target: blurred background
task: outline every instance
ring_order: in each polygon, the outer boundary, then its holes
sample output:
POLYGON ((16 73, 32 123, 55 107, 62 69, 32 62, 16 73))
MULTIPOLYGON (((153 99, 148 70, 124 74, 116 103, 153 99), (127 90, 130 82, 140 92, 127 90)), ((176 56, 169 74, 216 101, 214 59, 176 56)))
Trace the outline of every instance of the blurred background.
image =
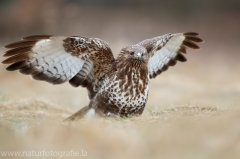
MULTIPOLYGON (((151 81, 149 100, 147 109, 160 109, 180 105, 201 105, 226 107, 231 106, 238 106, 240 101, 240 62, 240 0, 204 0, 198 1, 186 0, 178 1, 170 0, 166 1, 152 0, 123 0, 119 1, 107 0, 30 0, 0 0, 0 50, 2 56, 5 51, 2 47, 7 44, 18 40, 23 37, 36 34, 47 34, 56 35, 96 37, 107 41, 116 55, 123 46, 136 43, 145 39, 169 33, 173 33, 193 31, 200 33, 202 39, 206 42, 199 45, 203 48, 198 51, 189 50, 187 55, 188 63, 178 63, 175 67, 170 69, 151 81)), ((88 103, 87 94, 85 90, 80 88, 76 89, 67 84, 56 86, 52 86, 47 83, 31 80, 29 76, 20 75, 18 72, 9 72, 5 71, 6 66, 0 65, 0 95, 2 98, 23 99, 21 98, 45 100, 56 103, 64 107, 69 107, 76 110, 88 103)), ((0 57, 1 62, 4 57, 0 57)))

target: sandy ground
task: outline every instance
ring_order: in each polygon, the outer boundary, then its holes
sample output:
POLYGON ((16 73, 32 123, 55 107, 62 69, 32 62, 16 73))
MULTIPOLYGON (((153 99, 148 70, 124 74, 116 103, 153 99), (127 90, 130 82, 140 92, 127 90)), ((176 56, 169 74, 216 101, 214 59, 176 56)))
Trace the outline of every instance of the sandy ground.
MULTIPOLYGON (((118 158, 162 158, 169 159, 173 158, 192 159, 236 159, 240 157, 240 111, 239 107, 240 99, 240 92, 239 55, 232 57, 227 56, 226 51, 220 48, 210 49, 207 44, 205 49, 195 52, 191 51, 188 55, 188 63, 179 63, 175 66, 155 79, 151 81, 149 98, 143 116, 124 119, 102 119, 82 120, 78 122, 70 123, 63 123, 62 120, 87 104, 88 100, 86 91, 82 88, 73 88, 68 83, 57 86, 53 86, 46 83, 32 80, 29 76, 20 75, 18 72, 6 72, 3 65, 0 66, 0 148, 1 152, 12 151, 56 152, 54 157, 59 159, 64 152, 80 152, 82 157, 93 158, 103 158, 107 159, 118 158), (215 53, 210 55, 210 52, 219 52, 219 56, 215 53)), ((53 158, 49 156, 45 153, 44 158, 53 158)), ((8 158, 20 158, 12 156, 8 155, 8 158)))

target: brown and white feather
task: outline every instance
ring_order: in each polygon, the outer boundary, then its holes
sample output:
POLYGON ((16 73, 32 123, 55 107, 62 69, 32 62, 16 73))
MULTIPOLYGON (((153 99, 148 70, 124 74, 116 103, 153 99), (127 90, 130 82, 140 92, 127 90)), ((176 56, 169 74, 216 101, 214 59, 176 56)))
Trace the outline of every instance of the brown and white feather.
POLYGON ((183 62, 187 61, 183 54, 186 54, 186 49, 189 48, 195 49, 199 49, 199 46, 195 43, 199 42, 203 42, 203 40, 198 37, 199 33, 189 32, 186 33, 170 34, 166 34, 162 36, 156 37, 151 39, 147 39, 137 44, 143 46, 147 49, 149 56, 148 66, 150 79, 151 78, 155 78, 155 77, 168 69, 168 67, 173 66, 177 63, 177 61, 183 62))
POLYGON ((39 35, 35 36, 24 37, 22 41, 9 44, 4 47, 10 49, 3 56, 9 57, 1 63, 12 64, 6 68, 10 71, 19 70, 22 74, 32 75, 33 79, 40 80, 48 82, 52 84, 60 84, 69 81, 70 84, 76 87, 80 86, 87 87, 89 93, 89 97, 92 98, 96 93, 101 86, 102 77, 107 75, 110 70, 110 66, 114 59, 112 52, 107 43, 102 40, 96 38, 74 37, 55 36, 45 35, 39 35))

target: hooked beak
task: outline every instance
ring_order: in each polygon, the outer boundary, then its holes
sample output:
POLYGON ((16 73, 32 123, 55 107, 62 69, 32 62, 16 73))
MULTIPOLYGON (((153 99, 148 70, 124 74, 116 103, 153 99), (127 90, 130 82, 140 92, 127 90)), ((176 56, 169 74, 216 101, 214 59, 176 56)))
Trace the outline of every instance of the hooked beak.
POLYGON ((136 52, 138 53, 135 53, 134 57, 138 59, 141 59, 142 57, 142 53, 136 52))

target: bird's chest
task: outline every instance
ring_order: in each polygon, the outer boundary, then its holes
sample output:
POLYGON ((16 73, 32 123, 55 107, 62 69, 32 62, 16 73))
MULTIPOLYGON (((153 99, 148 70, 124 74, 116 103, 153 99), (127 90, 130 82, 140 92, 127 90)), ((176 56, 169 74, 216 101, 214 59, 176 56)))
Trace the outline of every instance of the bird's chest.
POLYGON ((148 91, 149 87, 148 80, 149 80, 147 75, 145 76, 140 76, 140 74, 135 72, 131 72, 131 74, 127 74, 122 78, 118 78, 116 75, 109 83, 106 87, 104 92, 105 96, 108 100, 107 99, 107 104, 110 111, 111 112, 116 112, 121 115, 124 116, 135 114, 142 111, 146 104, 148 96, 148 91))

